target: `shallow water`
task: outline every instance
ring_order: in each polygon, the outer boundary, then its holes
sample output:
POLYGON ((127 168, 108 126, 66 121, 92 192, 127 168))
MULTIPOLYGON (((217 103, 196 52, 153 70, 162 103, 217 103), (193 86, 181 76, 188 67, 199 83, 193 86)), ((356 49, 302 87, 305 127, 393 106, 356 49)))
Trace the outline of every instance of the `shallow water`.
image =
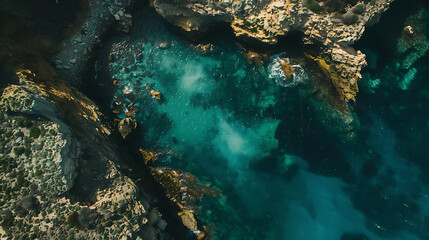
MULTIPOLYGON (((336 239, 340 240, 375 239, 429 239, 429 210, 427 206, 429 192, 423 178, 428 157, 423 141, 428 142, 429 113, 426 109, 410 112, 414 122, 388 113, 389 97, 367 94, 360 94, 356 109, 362 122, 360 149, 341 144, 336 137, 325 131, 317 121, 302 91, 310 80, 303 68, 290 82, 278 73, 278 55, 273 55, 268 63, 258 66, 247 62, 240 48, 227 36, 219 36, 209 40, 215 47, 213 52, 204 54, 195 50, 186 40, 172 32, 152 10, 145 10, 138 15, 132 36, 112 38, 101 53, 95 69, 100 89, 126 105, 132 104, 140 109, 135 116, 143 130, 137 146, 172 151, 170 155, 161 159, 156 165, 168 166, 190 172, 222 192, 216 197, 205 197, 196 207, 199 220, 211 227, 213 239, 336 239), (145 82, 164 96, 161 101, 153 98, 145 87, 145 82), (108 53, 114 53, 115 61, 109 64, 108 53), (397 126, 396 121, 401 121, 408 126, 397 126), (118 86, 112 86, 112 80, 119 80, 118 86), (371 101, 377 102, 376 106, 371 105, 371 101)), ((416 75, 409 92, 415 84, 429 88, 425 75, 416 75)), ((122 107, 117 117, 125 117, 126 109, 122 107)), ((279 54, 283 57, 294 57, 286 52, 279 54)), ((424 64, 417 67, 419 74, 424 69, 424 64)), ((404 102, 414 101, 403 97, 404 102)), ((116 106, 113 99, 110 106, 116 106)))

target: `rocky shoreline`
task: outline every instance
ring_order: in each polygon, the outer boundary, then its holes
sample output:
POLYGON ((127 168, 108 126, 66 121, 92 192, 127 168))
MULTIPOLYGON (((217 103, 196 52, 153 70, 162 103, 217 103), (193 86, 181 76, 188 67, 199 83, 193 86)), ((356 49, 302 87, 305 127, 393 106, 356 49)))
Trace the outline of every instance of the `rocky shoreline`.
MULTIPOLYGON (((1 184, 0 201, 0 238, 48 239, 182 239, 185 235, 184 230, 180 230, 182 223, 168 216, 174 214, 174 210, 165 203, 169 201, 154 185, 152 176, 143 173, 150 170, 139 165, 139 158, 127 153, 128 149, 123 144, 105 123, 105 117, 99 110, 95 103, 62 79, 64 72, 59 74, 49 63, 54 55, 68 57, 67 53, 74 52, 66 43, 64 50, 55 55, 58 37, 46 35, 39 29, 33 29, 24 22, 11 18, 10 22, 20 27, 9 29, 2 27, 3 36, 0 38, 2 51, 0 55, 2 84, 0 106, 1 110, 0 143, 1 184), (31 45, 26 44, 29 39, 38 39, 31 45), (16 36, 20 36, 21 42, 13 41, 16 36), (141 171, 138 177, 131 169, 141 171), (165 230, 168 223, 170 231, 165 230)), ((77 75, 70 74, 70 83, 84 72, 93 51, 88 51, 84 54, 78 54, 74 71, 77 75)), ((70 39, 66 36, 64 42, 95 50, 96 42, 90 41, 84 44, 77 44, 75 35, 70 39)))
POLYGON ((89 13, 84 22, 76 33, 68 39, 62 42, 62 50, 52 60, 57 70, 62 77, 74 86, 80 86, 87 80, 84 76, 92 64, 95 52, 102 41, 103 37, 111 31, 115 31, 118 33, 128 34, 130 32, 132 23, 132 15, 128 13, 136 1, 131 0, 111 1, 106 1, 100 0, 89 4, 89 13))
POLYGON ((5 236, 23 236, 42 239, 46 237, 52 239, 78 238, 95 239, 105 238, 116 239, 126 239, 141 235, 146 239, 171 239, 165 231, 166 221, 152 212, 158 212, 156 205, 157 197, 148 194, 147 189, 139 189, 132 179, 127 176, 127 156, 121 153, 109 136, 111 131, 101 123, 99 110, 94 103, 59 79, 43 79, 29 70, 25 69, 17 72, 19 84, 9 85, 3 92, 1 105, 2 109, 2 172, 0 176, 2 180, 2 228, 5 236))
MULTIPOLYGON (((40 31, 17 19, 12 20, 24 26, 25 34, 2 27, 1 47, 0 62, 6 66, 2 73, 1 119, 0 138, 1 174, 0 213, 1 219, 0 238, 19 237, 34 239, 174 239, 185 239, 184 232, 190 230, 197 239, 208 238, 192 212, 192 208, 176 198, 184 192, 176 192, 183 187, 195 186, 203 192, 214 194, 212 190, 193 183, 195 179, 190 175, 170 169, 148 168, 147 179, 137 179, 131 168, 138 160, 131 154, 121 154, 120 134, 124 140, 137 126, 132 118, 119 121, 119 133, 105 124, 103 115, 94 103, 75 88, 84 85, 89 78, 85 75, 90 67, 98 46, 110 31, 126 34, 130 32, 132 24, 131 12, 137 3, 132 0, 81 1, 86 8, 88 14, 70 28, 74 29, 68 36, 53 40, 52 36, 45 37, 40 31), (33 49, 25 45, 34 38, 33 49), (17 36, 23 41, 14 45, 17 36), (157 181, 157 186, 150 186, 153 180, 157 181), (182 229, 167 231, 169 223, 172 229, 182 229), (168 204, 160 202, 170 200, 168 204)), ((375 22, 394 0, 368 1, 345 6, 343 10, 327 10, 327 4, 315 2, 321 9, 304 1, 270 1, 263 3, 248 1, 226 1, 218 3, 202 1, 171 1, 155 0, 149 3, 168 21, 187 32, 207 33, 215 24, 228 23, 239 39, 255 39, 264 44, 275 44, 279 38, 293 32, 301 32, 303 45, 315 50, 307 53, 308 60, 313 61, 328 83, 336 89, 339 100, 354 101, 358 91, 357 83, 361 76, 360 71, 366 64, 365 55, 350 46, 362 36, 366 26, 375 22), (353 22, 349 23, 347 19, 350 15, 353 22)), ((343 125, 344 139, 354 139, 353 130, 356 125, 352 111, 334 108, 330 103, 322 104, 314 103, 314 108, 327 115, 321 117, 323 122, 328 118, 327 124, 338 121, 343 125)), ((194 193, 196 199, 204 193, 194 193)))
POLYGON ((163 0, 153 0, 151 3, 154 7, 166 20, 188 32, 208 32, 214 25, 224 22, 229 24, 238 38, 247 39, 254 39, 267 44, 276 44, 279 38, 294 32, 302 33, 302 40, 304 45, 315 45, 319 48, 311 58, 317 63, 327 79, 334 85, 342 99, 354 100, 358 91, 357 83, 361 76, 360 72, 366 64, 365 56, 360 50, 355 50, 350 46, 361 37, 366 27, 377 22, 383 12, 387 10, 393 0, 369 1, 349 1, 354 3, 345 6, 337 11, 327 9, 323 10, 323 6, 327 7, 328 1, 319 1, 320 3, 308 1, 271 1, 265 2, 243 1, 223 1, 219 3, 203 1, 188 1, 184 0, 172 2, 163 0), (352 18, 353 22, 348 22, 347 18, 352 18), (316 11, 313 6, 318 6, 316 11))

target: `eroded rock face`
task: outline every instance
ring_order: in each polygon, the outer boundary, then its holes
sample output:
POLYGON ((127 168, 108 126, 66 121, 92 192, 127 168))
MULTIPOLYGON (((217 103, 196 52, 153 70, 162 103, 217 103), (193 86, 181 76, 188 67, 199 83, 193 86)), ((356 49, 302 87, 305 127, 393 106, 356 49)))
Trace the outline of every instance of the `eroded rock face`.
POLYGON ((6 221, 2 221, 0 227, 0 238, 6 238, 24 235, 31 238, 64 239, 69 238, 96 239, 133 239, 155 231, 154 239, 169 239, 168 235, 162 231, 165 227, 165 221, 153 226, 146 226, 149 212, 153 209, 147 195, 142 195, 142 190, 121 169, 125 167, 116 147, 109 139, 110 132, 100 121, 101 114, 95 104, 75 89, 69 86, 51 71, 52 75, 44 73, 45 79, 28 69, 16 70, 19 82, 8 86, 3 90, 0 100, 0 147, 0 181, 5 191, 0 192, 0 198, 3 203, 0 207, 0 212, 8 211, 6 221))
POLYGON ((118 124, 118 128, 119 132, 124 140, 127 136, 137 127, 137 123, 134 119, 128 118, 123 118, 118 124))
MULTIPOLYGON (((60 118, 53 103, 46 99, 46 94, 39 86, 28 80, 36 75, 29 70, 19 70, 16 75, 19 77, 20 85, 10 85, 4 89, 0 101, 0 106, 3 111, 7 111, 17 114, 26 114, 45 117, 45 120, 35 121, 34 123, 24 118, 20 119, 21 122, 27 121, 27 124, 15 122, 10 130, 25 140, 31 141, 31 144, 26 146, 27 157, 31 161, 17 161, 25 168, 29 170, 26 175, 30 182, 36 184, 53 196, 57 196, 66 192, 72 188, 74 179, 77 175, 75 171, 78 165, 78 157, 81 153, 80 148, 80 144, 72 134, 69 128, 60 118)), ((21 140, 17 137, 16 141, 9 144, 15 148, 22 148, 21 140)), ((14 157, 19 158, 15 151, 14 157)), ((12 156, 7 154, 2 157, 7 157, 12 156)))
POLYGON ((86 71, 95 51, 101 42, 103 34, 105 34, 109 29, 113 29, 118 32, 127 34, 130 33, 132 24, 132 15, 127 12, 130 7, 135 3, 135 0, 122 0, 120 1, 95 1, 87 6, 89 14, 85 19, 85 22, 81 25, 80 30, 75 33, 71 38, 65 40, 62 44, 62 51, 57 54, 54 61, 57 70, 62 77, 74 86, 80 86, 82 83, 82 74, 86 71))
POLYGON ((155 8, 165 19, 188 32, 201 31, 206 31, 219 22, 225 22, 229 23, 237 37, 257 40, 264 43, 273 44, 277 42, 279 37, 294 31, 303 33, 303 44, 315 44, 320 46, 320 51, 314 57, 316 61, 323 59, 325 67, 329 68, 328 72, 324 71, 331 80, 340 95, 347 100, 354 100, 358 89, 357 83, 361 76, 360 71, 366 65, 365 56, 362 52, 356 51, 350 46, 362 36, 366 26, 377 22, 383 12, 387 10, 393 0, 383 0, 359 3, 357 7, 347 6, 344 14, 328 11, 317 13, 311 11, 303 0, 293 1, 288 0, 284 1, 275 0, 260 2, 249 0, 225 0, 217 3, 198 0, 194 1, 182 0, 173 1, 163 0, 153 0, 152 4, 155 8))
POLYGON ((164 189, 167 196, 172 202, 178 206, 180 210, 177 214, 177 216, 183 224, 185 226, 194 233, 197 239, 203 239, 207 233, 205 232, 204 227, 199 226, 195 215, 194 208, 195 203, 204 196, 207 195, 216 196, 216 192, 208 186, 201 184, 196 177, 188 173, 170 168, 164 167, 159 167, 155 168, 151 168, 151 173, 164 189))
MULTIPOLYGON (((37 15, 33 4, 27 8, 21 8, 21 3, 8 2, 3 10, 13 17, 1 19, 0 30, 0 70, 1 74, 0 87, 0 189, 0 239, 142 239, 172 239, 165 231, 165 222, 152 226, 148 226, 148 215, 154 208, 157 197, 146 192, 145 180, 135 182, 126 163, 133 163, 132 157, 118 150, 119 146, 112 139, 110 129, 101 122, 103 117, 95 103, 61 78, 51 64, 55 63, 57 69, 65 70, 61 73, 70 77, 69 81, 79 80, 85 64, 99 40, 99 34, 103 33, 113 20, 117 23, 130 18, 124 11, 133 1, 116 1, 112 7, 106 0, 89 3, 90 17, 75 35, 65 40, 63 51, 49 63, 51 57, 57 53, 57 43, 40 30, 47 30, 55 35, 62 35, 46 26, 59 25, 57 16, 65 13, 45 14, 37 15)), ((58 7, 53 1, 50 10, 65 10, 67 14, 71 9, 58 7)), ((67 26, 59 26, 60 30, 74 28, 67 17, 67 26)), ((87 1, 80 1, 83 5, 87 1)))

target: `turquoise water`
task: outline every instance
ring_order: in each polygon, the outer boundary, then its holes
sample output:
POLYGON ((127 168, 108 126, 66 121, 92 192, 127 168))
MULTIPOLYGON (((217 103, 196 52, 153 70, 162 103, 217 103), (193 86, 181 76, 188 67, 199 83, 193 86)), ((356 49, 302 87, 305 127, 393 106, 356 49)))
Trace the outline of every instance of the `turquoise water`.
MULTIPOLYGON (((361 93, 355 108, 362 125, 359 131, 358 147, 341 144, 338 137, 323 128, 308 100, 312 82, 305 68, 295 64, 296 73, 292 79, 285 79, 278 70, 279 56, 293 60, 303 57, 291 49, 272 55, 268 62, 259 66, 247 62, 241 49, 227 33, 210 38, 215 50, 204 54, 195 50, 185 39, 176 34, 150 9, 138 14, 132 35, 127 37, 113 37, 104 47, 96 66, 97 78, 101 89, 110 95, 112 109, 117 99, 124 103, 117 117, 125 117, 126 106, 130 104, 139 108, 135 116, 142 129, 135 146, 172 151, 171 155, 161 158, 157 165, 168 166, 190 172, 220 191, 218 197, 206 197, 195 207, 199 220, 211 227, 213 239, 330 239, 347 240, 370 239, 429 239, 428 191, 424 178, 428 157, 429 110, 425 107, 396 115, 390 112, 390 101, 396 95, 361 93), (153 99, 144 83, 163 94, 163 100, 153 99), (109 63, 108 56, 112 52, 115 60, 109 63), (114 80, 118 80, 118 86, 111 85, 114 80)), ((417 75, 410 84, 410 88, 429 89, 425 73, 426 59, 425 64, 416 65, 417 75)), ((402 104, 416 102, 415 94, 401 97, 402 104)), ((361 44, 367 49, 374 48, 363 40, 361 44)), ((427 105, 427 97, 422 97, 417 100, 427 105)), ((377 66, 369 74, 376 75, 377 66)))

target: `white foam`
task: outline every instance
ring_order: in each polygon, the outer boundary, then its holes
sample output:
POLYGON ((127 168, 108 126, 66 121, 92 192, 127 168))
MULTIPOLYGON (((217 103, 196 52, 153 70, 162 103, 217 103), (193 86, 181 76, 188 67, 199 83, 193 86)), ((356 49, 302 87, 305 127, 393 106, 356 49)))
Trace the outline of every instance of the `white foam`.
POLYGON ((284 61, 281 59, 280 59, 279 55, 276 55, 271 58, 271 61, 268 67, 269 71, 269 78, 272 79, 273 79, 278 83, 282 82, 286 80, 286 76, 282 70, 281 67, 281 65, 284 61))
POLYGON ((308 77, 305 72, 303 68, 299 65, 292 65, 292 68, 294 68, 294 72, 292 75, 292 79, 288 79, 287 77, 281 68, 281 64, 283 64, 285 60, 286 60, 289 65, 290 63, 290 59, 288 58, 281 58, 281 56, 285 54, 284 53, 280 53, 282 54, 275 55, 271 57, 271 61, 268 67, 269 74, 269 78, 274 80, 277 84, 283 87, 289 87, 294 86, 299 83, 304 81, 309 78, 308 77))

